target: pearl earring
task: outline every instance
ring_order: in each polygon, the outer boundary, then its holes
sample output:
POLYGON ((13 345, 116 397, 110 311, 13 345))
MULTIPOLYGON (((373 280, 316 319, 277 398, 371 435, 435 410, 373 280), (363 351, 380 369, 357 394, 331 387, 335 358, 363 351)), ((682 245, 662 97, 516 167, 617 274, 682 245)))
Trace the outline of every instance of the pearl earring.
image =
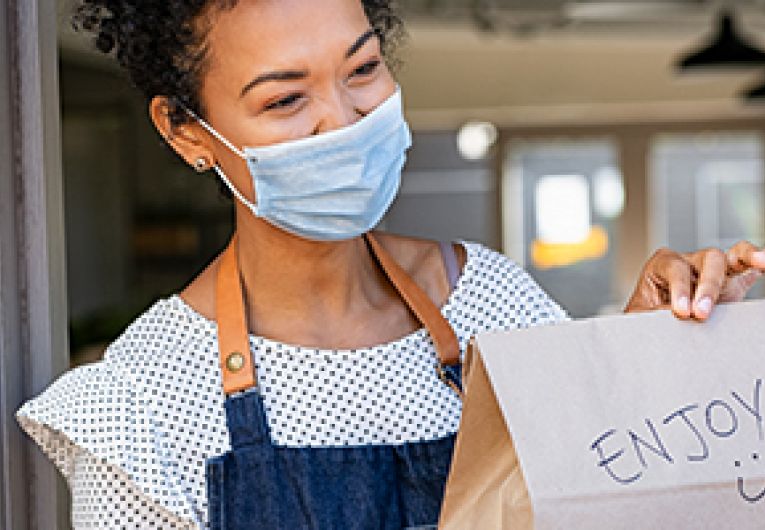
POLYGON ((209 169, 209 165, 207 159, 203 157, 198 157, 194 163, 194 167, 197 172, 203 172, 208 170, 209 169))

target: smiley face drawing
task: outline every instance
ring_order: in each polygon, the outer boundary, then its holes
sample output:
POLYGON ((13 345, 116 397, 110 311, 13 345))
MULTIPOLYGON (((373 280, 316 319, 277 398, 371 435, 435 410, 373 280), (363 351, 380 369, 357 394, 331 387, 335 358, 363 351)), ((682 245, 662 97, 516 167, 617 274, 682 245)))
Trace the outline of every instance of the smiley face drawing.
MULTIPOLYGON (((737 485, 738 491, 741 497, 748 502, 752 503, 756 503, 765 498, 765 488, 755 494, 751 494, 746 491, 743 477, 739 476, 737 479, 737 485)), ((752 453, 752 460, 756 461, 760 459, 758 453, 752 453)), ((735 461, 733 465, 739 469, 742 465, 740 461, 735 461)))

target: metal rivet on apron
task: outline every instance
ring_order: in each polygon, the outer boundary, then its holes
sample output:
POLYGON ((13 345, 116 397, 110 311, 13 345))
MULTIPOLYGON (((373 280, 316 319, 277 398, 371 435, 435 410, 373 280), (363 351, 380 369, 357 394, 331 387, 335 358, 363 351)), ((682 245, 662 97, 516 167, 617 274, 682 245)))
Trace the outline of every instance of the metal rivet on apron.
POLYGON ((226 366, 229 371, 233 372, 237 372, 243 368, 245 363, 245 359, 241 352, 235 351, 228 355, 226 362, 226 366))

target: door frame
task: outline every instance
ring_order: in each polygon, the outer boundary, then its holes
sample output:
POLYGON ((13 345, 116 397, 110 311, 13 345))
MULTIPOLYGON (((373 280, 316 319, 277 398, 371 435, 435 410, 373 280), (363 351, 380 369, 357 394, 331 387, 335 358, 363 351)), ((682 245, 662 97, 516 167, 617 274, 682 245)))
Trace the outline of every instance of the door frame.
POLYGON ((17 530, 53 530, 69 528, 68 503, 64 482, 52 464, 21 430, 15 420, 14 413, 23 402, 38 393, 69 366, 68 347, 63 192, 61 163, 56 1, 50 0, 5 0, 0 7, 0 527, 17 530))

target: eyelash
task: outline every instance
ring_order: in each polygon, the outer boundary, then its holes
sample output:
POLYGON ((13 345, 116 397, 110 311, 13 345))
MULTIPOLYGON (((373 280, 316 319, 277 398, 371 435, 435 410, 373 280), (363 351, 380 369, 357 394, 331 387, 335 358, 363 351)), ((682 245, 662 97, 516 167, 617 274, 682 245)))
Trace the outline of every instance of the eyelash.
MULTIPOLYGON (((302 96, 300 93, 295 93, 269 104, 264 109, 268 111, 288 108, 294 105, 302 96)), ((378 59, 374 59, 353 70, 353 76, 369 76, 375 73, 375 72, 382 62, 378 59)))
POLYGON ((379 59, 375 59, 368 62, 354 70, 354 75, 358 75, 367 76, 372 74, 376 71, 379 66, 381 62, 379 59))
POLYGON ((302 97, 301 94, 296 93, 288 96, 272 103, 268 104, 265 108, 267 110, 273 110, 290 107, 302 97))

